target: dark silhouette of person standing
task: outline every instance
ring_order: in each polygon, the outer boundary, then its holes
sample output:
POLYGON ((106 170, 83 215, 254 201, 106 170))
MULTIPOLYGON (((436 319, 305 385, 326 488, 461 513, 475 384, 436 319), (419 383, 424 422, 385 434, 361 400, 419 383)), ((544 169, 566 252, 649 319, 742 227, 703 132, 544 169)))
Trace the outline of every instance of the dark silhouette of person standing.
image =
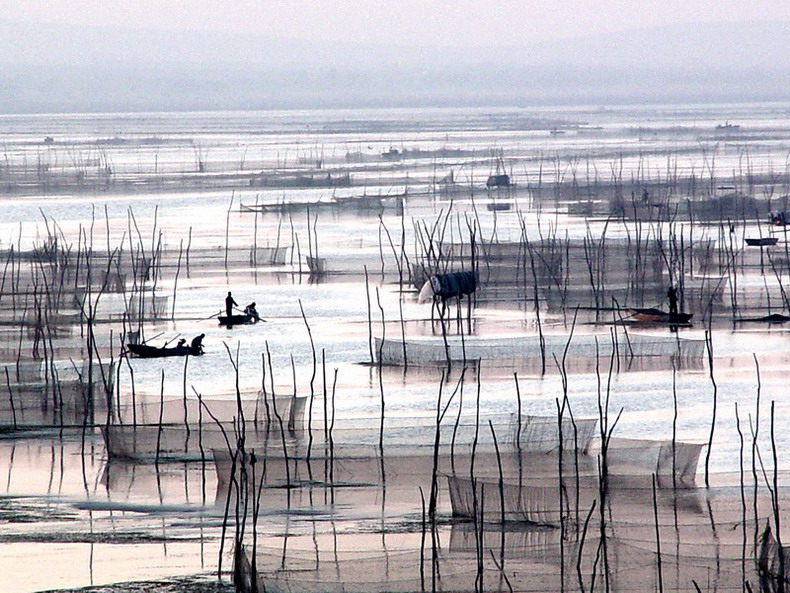
POLYGON ((674 286, 670 286, 667 292, 667 297, 669 301, 669 312, 670 316, 676 316, 678 312, 678 297, 676 288, 674 286))
POLYGON ((232 315, 232 310, 233 306, 238 306, 238 305, 233 298, 231 292, 229 291, 225 300, 226 315, 229 317, 232 315))

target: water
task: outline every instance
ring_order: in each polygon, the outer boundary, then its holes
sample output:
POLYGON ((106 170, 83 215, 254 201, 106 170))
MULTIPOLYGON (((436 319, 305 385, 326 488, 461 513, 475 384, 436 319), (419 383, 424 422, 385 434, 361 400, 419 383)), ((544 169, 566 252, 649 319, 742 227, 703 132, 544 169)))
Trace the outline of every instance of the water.
MULTIPOLYGON (((205 357, 129 361, 119 365, 117 403, 124 407, 202 397, 233 401, 237 389, 248 399, 264 385, 280 394, 332 394, 339 417, 378 416, 383 388, 388 416, 433 415, 442 374, 439 368, 382 369, 370 365, 370 336, 431 335, 430 307, 399 291, 398 257, 416 258, 418 239, 450 210, 445 239, 462 240, 472 223, 484 240, 518 241, 524 228, 531 238, 554 232, 577 241, 606 232, 609 239, 628 237, 635 228, 600 215, 614 176, 655 189, 673 176, 697 176, 696 194, 679 182, 675 196, 709 200, 737 190, 780 205, 787 197, 786 157, 790 149, 790 112, 785 104, 605 108, 422 110, 12 116, 0 117, 4 155, 0 167, 0 247, 28 249, 54 229, 74 249, 88 241, 98 251, 141 244, 150 252, 158 245, 168 251, 167 266, 149 291, 168 296, 167 314, 142 326, 154 345, 205 332, 205 357), (241 204, 318 201, 341 195, 394 195, 408 192, 402 219, 396 211, 299 210, 257 214, 240 210, 241 204), (226 329, 215 322, 228 289, 241 305, 255 300, 265 323, 226 329), (253 243, 288 249, 286 265, 252 267, 246 254, 253 243), (485 182, 498 163, 518 184, 514 193, 486 192, 485 182), (322 279, 309 276, 305 259, 309 252, 326 258, 331 273, 322 279), (462 190, 454 198, 440 195, 437 181, 450 173, 462 190), (324 175, 350 174, 352 187, 321 187, 324 175), (595 202, 590 218, 573 215, 573 203, 595 202), (491 212, 484 205, 497 199, 512 202, 510 211, 491 212), (311 174, 315 187, 294 186, 289 176, 311 174), (758 180, 751 185, 728 178, 748 173, 758 180), (189 245, 192 261, 175 263, 189 245), (723 132, 715 126, 734 122, 741 127, 723 132)), ((0 566, 6 592, 20 593, 212 573, 219 567, 222 511, 212 464, 143 464, 110 462, 98 429, 6 433, 0 444, 0 566)), ((571 360, 568 390, 577 417, 597 417, 599 400, 609 393, 611 415, 623 410, 615 433, 622 437, 670 439, 677 396, 677 439, 708 442, 714 389, 706 359, 673 371, 670 360, 615 370, 609 378, 608 365, 571 360)), ((760 445, 768 461, 770 404, 780 428, 790 412, 784 397, 789 353, 783 326, 731 324, 729 285, 711 320, 717 416, 709 467, 716 474, 740 469, 736 408, 745 433, 756 418, 758 392, 761 399, 760 445)), ((516 379, 526 413, 552 416, 562 393, 561 375, 550 359, 546 375, 522 362, 483 361, 479 404, 483 414, 508 414, 516 410, 516 379)), ((537 334, 537 320, 530 296, 487 298, 485 284, 473 316, 477 336, 537 334)), ((783 309, 777 276, 751 267, 737 279, 743 301, 762 311, 770 294, 774 312, 783 309)), ((117 356, 124 295, 99 295, 97 341, 104 356, 117 356)), ((541 320, 547 332, 568 336, 575 305, 591 306, 587 296, 563 312, 544 301, 541 320)), ((673 335, 668 328, 629 326, 629 332, 704 340, 706 325, 698 323, 673 335)), ((575 333, 608 335, 611 325, 594 325, 592 312, 582 309, 575 333)), ((64 352, 84 350, 86 335, 76 323, 70 336, 55 343, 64 352)), ((738 219, 735 240, 767 232, 763 224, 738 219)), ((694 226, 694 240, 720 239, 718 227, 694 226)), ((778 451, 790 449, 790 436, 780 430, 775 434, 778 451)), ((19 339, 14 317, 6 326, 10 346, 19 339)), ((3 291, 3 317, 10 320, 9 293, 3 291)), ((466 395, 464 413, 474 413, 474 395, 466 395)), ((590 284, 581 273, 569 281, 579 288, 590 284)), ((755 262, 756 252, 739 252, 740 261, 755 262)), ((223 551, 224 571, 230 567, 228 540, 223 551)), ((666 286, 649 296, 659 305, 666 286)), ((11 425, 10 410, 3 406, 3 425, 11 425)), ((650 233, 667 232, 668 225, 654 224, 650 233)), ((783 241, 772 254, 780 259, 785 250, 783 241)), ((171 591, 172 582, 150 590, 171 591)), ((476 391, 471 371, 468 394, 476 391)))

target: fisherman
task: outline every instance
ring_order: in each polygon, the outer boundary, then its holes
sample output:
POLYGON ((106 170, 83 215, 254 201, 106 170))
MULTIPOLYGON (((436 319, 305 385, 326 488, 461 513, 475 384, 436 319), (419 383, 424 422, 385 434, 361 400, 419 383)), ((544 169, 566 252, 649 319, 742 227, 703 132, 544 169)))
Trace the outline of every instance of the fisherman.
POLYGON ((204 353, 202 341, 205 336, 204 332, 192 339, 191 344, 192 355, 199 355, 204 353))
POLYGON ((260 318, 256 308, 256 304, 257 303, 253 302, 246 306, 244 310, 245 315, 251 316, 254 321, 256 322, 260 320, 260 318))
POLYGON ((226 315, 231 318, 232 314, 232 310, 233 306, 238 306, 238 305, 233 298, 231 292, 229 291, 225 300, 226 315))
POLYGON ((177 351, 182 351, 187 348, 186 343, 186 339, 182 338, 180 338, 176 346, 177 351))
POLYGON ((669 312, 670 316, 676 316, 678 312, 678 297, 676 288, 674 286, 670 286, 667 292, 667 297, 669 301, 669 312))

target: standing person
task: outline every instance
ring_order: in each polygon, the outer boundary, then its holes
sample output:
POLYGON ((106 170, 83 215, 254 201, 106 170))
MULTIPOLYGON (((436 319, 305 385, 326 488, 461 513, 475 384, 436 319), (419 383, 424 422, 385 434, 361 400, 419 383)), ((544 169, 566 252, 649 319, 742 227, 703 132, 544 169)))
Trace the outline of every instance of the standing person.
POLYGON ((229 317, 232 315, 232 310, 233 306, 238 306, 238 305, 233 298, 231 292, 229 291, 225 300, 226 315, 229 317))
POLYGON ((669 312, 670 316, 675 316, 678 312, 678 297, 676 288, 674 286, 670 286, 667 292, 667 296, 669 301, 669 312))

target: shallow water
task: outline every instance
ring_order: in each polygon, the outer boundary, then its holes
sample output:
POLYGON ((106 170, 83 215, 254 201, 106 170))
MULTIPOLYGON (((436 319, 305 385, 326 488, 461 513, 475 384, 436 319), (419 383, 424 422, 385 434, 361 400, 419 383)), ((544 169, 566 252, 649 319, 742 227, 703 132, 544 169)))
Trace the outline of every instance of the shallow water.
MULTIPOLYGON (((749 165, 753 173, 781 170, 790 144, 790 119, 783 105, 600 109, 331 112, 0 117, 0 132, 19 184, 0 202, 0 246, 26 249, 47 235, 45 218, 71 246, 90 240, 97 251, 139 241, 150 251, 159 241, 168 252, 168 265, 149 290, 169 297, 165 318, 144 323, 144 335, 155 344, 205 333, 206 354, 201 357, 127 361, 120 364, 115 401, 122 409, 202 397, 233 401, 237 391, 249 400, 265 383, 268 393, 314 395, 316 419, 324 413, 324 393, 340 418, 379 417, 383 391, 387 420, 435 414, 442 372, 437 366, 378 369, 371 364, 371 337, 441 336, 428 305, 417 305, 415 292, 401 293, 398 283, 402 254, 414 259, 418 234, 451 208, 459 215, 451 220, 445 240, 461 241, 473 220, 483 238, 518 241, 524 225, 531 237, 552 232, 578 240, 605 232, 612 241, 635 231, 617 222, 573 216, 560 201, 537 202, 529 192, 515 194, 510 212, 486 211, 485 179, 496 167, 491 151, 501 149, 520 186, 545 184, 572 178, 609 180, 614 166, 623 167, 624 177, 664 178, 667 170, 704 172, 714 150, 716 174, 723 178, 749 165), (425 192, 430 178, 453 169, 457 182, 476 186, 477 196, 454 200, 422 195, 406 200, 403 219, 393 212, 297 211, 289 214, 240 212, 239 204, 326 199, 332 195, 425 192), (323 167, 348 168, 361 185, 353 188, 242 187, 236 182, 252 171, 299 171, 320 157, 323 167), (110 161, 119 185, 85 193, 46 191, 36 184, 35 162, 44 162, 65 179, 90 158, 110 161), (240 306, 255 300, 265 323, 224 329, 214 319, 230 289, 240 306), (252 244, 288 248, 286 265, 253 267, 245 257, 252 244), (309 274, 305 258, 310 253, 326 257, 331 273, 319 279, 309 274), (533 123, 543 118, 568 122, 566 134, 553 136, 533 123), (225 180, 196 183, 196 159, 205 157, 207 173, 227 175, 225 180), (380 154, 394 147, 425 152, 384 163, 380 154), (728 120, 742 125, 735 137, 718 137, 714 126, 728 120), (187 188, 156 186, 156 175, 180 176, 187 188), (42 145, 45 134, 55 137, 54 145, 42 145), (462 151, 439 157, 440 148, 462 151), (187 266, 186 245, 194 251, 187 266), (179 247, 185 254, 177 268, 179 247)), ((0 573, 12 576, 2 590, 17 593, 145 580, 152 583, 95 590, 215 591, 212 580, 159 582, 172 576, 211 573, 218 568, 223 509, 217 503, 217 478, 211 463, 109 463, 100 431, 92 428, 9 435, 0 442, 0 573)), ((615 433, 621 437, 669 439, 674 423, 679 441, 708 442, 714 389, 705 356, 677 369, 669 359, 614 366, 591 359, 569 361, 568 395, 576 417, 598 417, 600 400, 608 394, 610 415, 623 411, 615 433)), ((783 427, 790 410, 784 398, 789 357, 784 326, 733 325, 725 312, 711 322, 717 413, 709 470, 719 475, 740 469, 736 406, 743 431, 756 420, 758 391, 761 399, 759 442, 767 462, 771 445, 768 421, 772 403, 775 426, 783 427)), ((525 414, 553 416, 563 392, 562 376, 552 359, 542 375, 534 351, 530 361, 482 361, 478 408, 484 416, 512 414, 517 408, 516 380, 525 414)), ((485 285, 474 313, 474 332, 480 337, 537 334, 537 319, 530 299, 486 298, 485 285)), ((97 340, 103 353, 117 353, 125 295, 99 295, 97 340)), ((738 289, 762 311, 771 293, 774 311, 782 309, 775 276, 753 269, 738 278, 738 289)), ((575 305, 591 305, 570 302, 566 311, 542 311, 541 328, 548 333, 569 336, 575 305)), ((704 339, 706 326, 696 325, 672 333, 667 327, 628 326, 634 335, 704 339)), ((608 340, 611 324, 596 325, 591 311, 581 310, 574 332, 608 340)), ((462 413, 474 415, 477 404, 476 366, 470 364, 462 413)), ((66 353, 84 348, 86 334, 75 324, 71 336, 55 344, 66 353)), ((736 239, 764 231, 755 222, 739 223, 736 239)), ((790 435, 778 429, 774 438, 778 451, 790 450, 790 435)), ((717 228, 694 227, 694 240, 719 237, 717 228)), ((449 393, 461 370, 456 365, 444 387, 449 393)), ((230 567, 228 538, 223 551, 224 571, 230 567)), ((665 287, 649 297, 661 303, 665 287)), ((2 406, 4 425, 10 425, 9 410, 2 406)), ((19 339, 13 324, 8 344, 19 339)), ((571 281, 587 287, 586 276, 571 281)), ((726 312, 729 295, 717 307, 726 312)))

